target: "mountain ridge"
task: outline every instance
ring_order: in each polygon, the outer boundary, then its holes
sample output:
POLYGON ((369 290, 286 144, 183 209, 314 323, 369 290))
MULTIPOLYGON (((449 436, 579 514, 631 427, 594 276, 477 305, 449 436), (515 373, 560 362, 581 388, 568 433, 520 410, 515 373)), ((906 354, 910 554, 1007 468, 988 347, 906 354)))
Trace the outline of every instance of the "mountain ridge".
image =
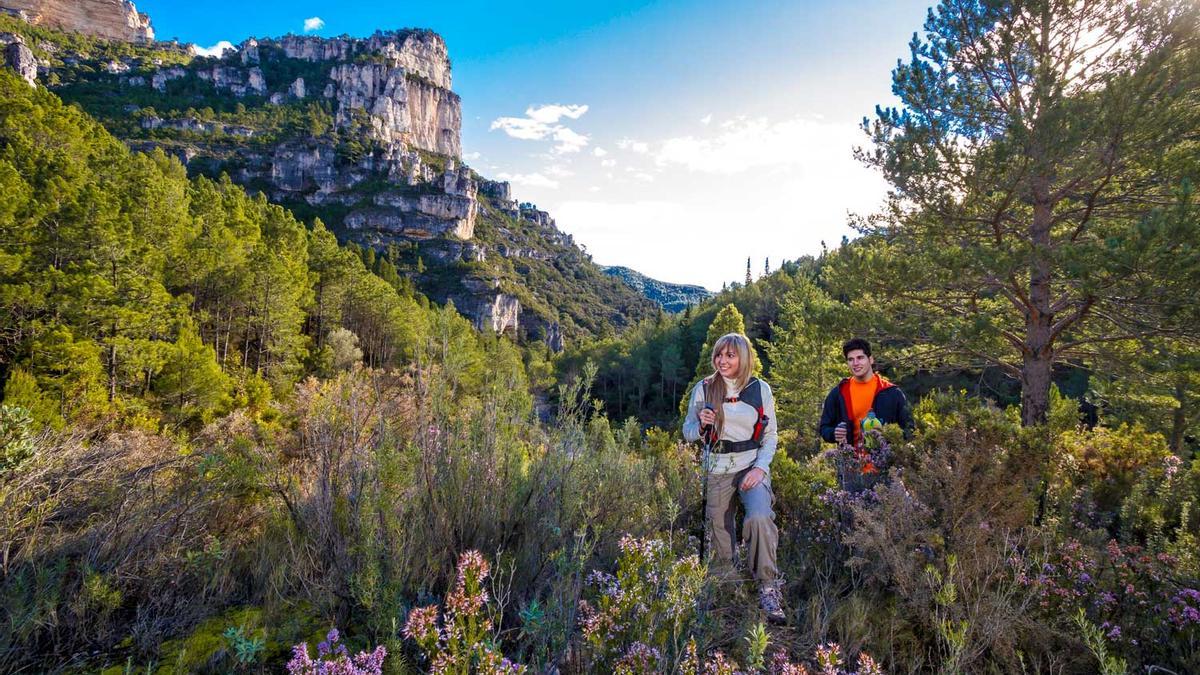
POLYGON ((372 248, 434 301, 452 302, 477 325, 561 348, 564 340, 578 339, 628 325, 657 312, 656 304, 604 273, 544 211, 512 200, 508 183, 488 180, 460 161, 461 98, 451 90, 450 59, 440 35, 424 29, 381 30, 366 38, 294 36, 249 39, 220 57, 200 57, 173 43, 137 44, 59 36, 0 15, 0 29, 22 34, 38 62, 38 79, 66 101, 79 105, 130 147, 144 152, 158 147, 181 161, 190 175, 227 176, 250 191, 260 191, 307 222, 319 217, 341 240, 372 248))
POLYGON ((683 311, 690 306, 694 306, 705 300, 715 297, 714 293, 699 285, 679 284, 657 280, 630 268, 622 266, 603 266, 604 273, 619 279, 627 285, 658 304, 671 313, 683 311))

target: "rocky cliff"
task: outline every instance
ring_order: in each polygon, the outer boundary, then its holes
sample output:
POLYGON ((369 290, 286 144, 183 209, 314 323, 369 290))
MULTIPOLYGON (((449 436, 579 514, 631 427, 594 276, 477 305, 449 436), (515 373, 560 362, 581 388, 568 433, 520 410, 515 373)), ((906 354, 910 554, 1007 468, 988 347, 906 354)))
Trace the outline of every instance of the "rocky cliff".
POLYGON ((35 85, 38 72, 38 65, 33 53, 26 45, 22 36, 5 32, 0 34, 0 64, 14 70, 31 85, 35 85))
MULTIPOLYGON (((427 30, 378 31, 366 38, 290 36, 274 39, 250 39, 218 58, 197 56, 174 43, 155 43, 132 49, 100 41, 56 40, 41 31, 31 44, 33 61, 16 45, 12 56, 29 75, 32 62, 43 82, 67 101, 77 103, 137 151, 160 149, 179 159, 192 174, 224 175, 309 219, 319 217, 342 239, 370 249, 433 300, 452 303, 480 327, 544 342, 559 350, 566 339, 603 333, 654 313, 654 305, 601 271, 545 211, 513 201, 508 184, 486 180, 461 162, 461 101, 453 91, 449 58, 443 38, 427 30)), ((0 15, 0 31, 10 30, 18 46, 20 26, 0 15)))
POLYGON ((154 41, 154 33, 148 16, 137 11, 133 3, 128 0, 0 0, 0 9, 20 17, 32 24, 72 32, 76 32, 112 40, 140 43, 148 43, 154 41))

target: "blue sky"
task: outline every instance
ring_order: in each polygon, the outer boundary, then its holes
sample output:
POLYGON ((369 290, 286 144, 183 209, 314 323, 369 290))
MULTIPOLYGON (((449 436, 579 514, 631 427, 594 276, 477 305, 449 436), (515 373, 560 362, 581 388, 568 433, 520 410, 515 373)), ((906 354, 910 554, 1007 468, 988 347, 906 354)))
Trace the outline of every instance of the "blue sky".
POLYGON ((877 208, 886 189, 881 179, 853 161, 850 150, 865 140, 856 126, 878 103, 891 104, 890 72, 924 19, 929 0, 857 3, 688 1, 575 3, 385 2, 179 2, 175 0, 139 0, 138 9, 150 15, 158 37, 211 46, 220 42, 304 32, 307 18, 311 34, 364 36, 379 28, 426 27, 445 37, 453 64, 454 89, 462 97, 464 160, 485 176, 511 180, 515 196, 543 207, 601 263, 626 265, 660 279, 720 288, 723 282, 743 279, 747 256, 759 272, 766 256, 777 262, 819 250, 822 239, 832 246, 849 233, 846 212, 866 213, 877 208))

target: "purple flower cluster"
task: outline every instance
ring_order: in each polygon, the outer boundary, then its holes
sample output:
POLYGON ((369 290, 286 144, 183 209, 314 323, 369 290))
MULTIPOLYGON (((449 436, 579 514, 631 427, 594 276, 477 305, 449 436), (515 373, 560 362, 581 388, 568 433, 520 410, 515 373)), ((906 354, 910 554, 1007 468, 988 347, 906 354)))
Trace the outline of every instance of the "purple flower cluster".
POLYGON ((623 673, 654 672, 659 668, 648 664, 670 663, 680 647, 672 636, 684 635, 695 614, 697 599, 704 585, 704 567, 695 554, 676 557, 665 540, 645 539, 625 535, 619 542, 620 554, 615 575, 600 571, 590 573, 586 579, 594 594, 579 603, 579 619, 582 636, 595 666, 603 665, 623 673))
POLYGON ((1200 591, 1192 588, 1183 588, 1174 594, 1170 601, 1170 606, 1167 613, 1169 620, 1178 628, 1182 629, 1190 626, 1195 627, 1200 627, 1200 591))
POLYGON ((1082 607, 1110 641, 1135 653, 1151 650, 1170 651, 1174 642, 1185 646, 1200 627, 1200 591, 1183 584, 1175 570, 1179 562, 1167 553, 1153 554, 1136 545, 1122 545, 1111 539, 1102 550, 1087 547, 1077 540, 1069 539, 1044 559, 1027 560, 1015 555, 1010 560, 1016 582, 1035 590, 1042 613, 1048 616, 1069 616, 1082 607))
POLYGON ((823 544, 840 544, 844 536, 850 532, 853 526, 853 514, 856 509, 876 503, 879 499, 873 491, 865 490, 828 489, 818 496, 818 501, 829 510, 828 514, 817 522, 813 539, 823 544))
POLYGON ((384 646, 380 645, 370 652, 361 652, 351 657, 345 645, 339 643, 340 636, 337 628, 332 628, 327 635, 326 640, 318 643, 316 660, 310 657, 307 644, 301 643, 294 646, 292 651, 293 657, 286 665, 288 675, 381 675, 384 661, 387 653, 384 646))
POLYGON ((639 641, 632 644, 615 664, 614 670, 617 675, 636 675, 656 673, 662 660, 660 651, 639 641))

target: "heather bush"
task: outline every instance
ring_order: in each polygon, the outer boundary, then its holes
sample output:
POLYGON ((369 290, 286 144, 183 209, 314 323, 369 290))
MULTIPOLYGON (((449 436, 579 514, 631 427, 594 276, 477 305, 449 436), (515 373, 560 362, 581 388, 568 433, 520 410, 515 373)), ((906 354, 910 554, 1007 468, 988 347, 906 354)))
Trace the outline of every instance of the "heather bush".
POLYGON ((841 642, 851 645, 863 644, 895 667, 919 665, 960 670, 1019 668, 1023 636, 1033 628, 1025 616, 1033 594, 1014 582, 1008 558, 1025 544, 1036 509, 1036 489, 1039 475, 1035 444, 1003 411, 978 405, 964 406, 961 397, 944 395, 927 399, 916 409, 920 427, 912 442, 880 442, 891 449, 891 466, 869 492, 834 497, 846 531, 842 540, 849 550, 846 564, 858 577, 852 585, 852 596, 867 607, 884 607, 887 611, 864 613, 858 626, 842 626, 841 642))
POLYGON ((1086 620, 1099 627, 1111 647, 1135 667, 1164 667, 1181 672, 1194 672, 1200 665, 1197 655, 1200 644, 1200 585, 1195 577, 1180 573, 1177 559, 1166 553, 1152 553, 1136 545, 1122 545, 1113 539, 1098 549, 1073 538, 1049 547, 1043 555, 1014 558, 1018 582, 1035 593, 1036 607, 1045 624, 1069 631, 1077 613, 1082 611, 1086 620))
POLYGON ((498 618, 496 609, 489 605, 489 594, 484 584, 490 573, 490 565, 478 551, 468 551, 460 557, 454 586, 446 597, 444 614, 436 604, 414 609, 409 613, 403 634, 417 643, 431 671, 438 673, 519 673, 525 670, 504 658, 497 644, 498 618))
POLYGON ((297 644, 293 649, 293 657, 286 665, 288 675, 382 675, 384 661, 387 654, 386 648, 381 645, 369 652, 364 651, 351 656, 347 647, 339 643, 340 635, 338 629, 332 628, 324 640, 318 644, 316 660, 309 655, 308 645, 304 643, 297 644))
POLYGON ((697 629, 698 605, 705 590, 705 570, 696 554, 680 555, 663 539, 640 539, 626 535, 620 542, 621 551, 615 575, 596 570, 588 579, 595 593, 581 604, 582 635, 588 660, 597 667, 613 667, 619 672, 655 672, 672 669, 682 656, 688 639, 697 629))
MULTIPOLYGON (((794 661, 784 648, 766 657, 772 639, 762 622, 750 629, 742 640, 747 644, 745 669, 719 649, 704 650, 697 646, 706 640, 704 633, 712 628, 703 615, 711 606, 712 586, 695 554, 678 557, 667 540, 624 537, 620 541, 621 552, 614 575, 595 569, 589 576, 589 599, 581 602, 582 619, 577 633, 570 637, 576 648, 571 657, 541 670, 587 673, 608 671, 623 675, 643 675, 675 673, 698 675, 768 673, 775 675, 880 675, 883 671, 867 653, 857 655, 858 670, 848 670, 840 645, 822 644, 812 656, 816 670, 794 661)), ((431 605, 410 610, 403 633, 419 647, 422 662, 432 673, 519 673, 531 671, 528 666, 503 656, 499 625, 500 609, 485 583, 490 573, 489 563, 477 551, 468 551, 459 558, 456 578, 443 606, 431 605)))

